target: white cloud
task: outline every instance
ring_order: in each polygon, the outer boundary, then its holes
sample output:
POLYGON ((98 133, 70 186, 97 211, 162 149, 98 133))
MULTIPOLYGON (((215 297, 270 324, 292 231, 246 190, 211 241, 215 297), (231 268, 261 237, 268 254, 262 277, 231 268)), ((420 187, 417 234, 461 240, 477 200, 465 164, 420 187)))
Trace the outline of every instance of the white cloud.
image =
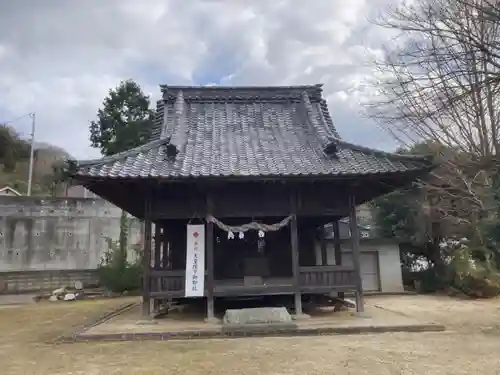
MULTIPOLYGON (((146 92, 159 96, 158 83, 204 84, 213 83, 236 84, 282 84, 325 83, 325 93, 330 99, 331 112, 342 135, 346 138, 370 145, 371 134, 379 132, 374 125, 359 118, 359 97, 355 89, 368 70, 363 61, 366 52, 377 54, 383 32, 373 31, 366 18, 385 1, 381 0, 272 0, 120 0, 52 1, 21 0, 0 3, 0 120, 36 110, 37 116, 37 138, 64 148, 78 158, 94 157, 99 153, 88 146, 88 126, 106 93, 122 79, 133 78, 141 84, 146 92), (351 132, 357 122, 364 128, 351 132)), ((21 131, 25 132, 26 124, 20 123, 21 131)))

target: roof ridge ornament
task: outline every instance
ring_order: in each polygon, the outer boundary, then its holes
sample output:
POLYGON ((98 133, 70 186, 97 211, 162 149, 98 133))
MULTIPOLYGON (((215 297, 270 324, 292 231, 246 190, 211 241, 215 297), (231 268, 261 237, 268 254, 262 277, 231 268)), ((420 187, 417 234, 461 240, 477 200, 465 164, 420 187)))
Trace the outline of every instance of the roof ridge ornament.
POLYGON ((165 145, 166 159, 169 161, 174 161, 179 151, 177 147, 171 143, 171 137, 167 137, 166 139, 168 143, 165 145))
POLYGON ((304 90, 301 96, 301 101, 305 110, 305 114, 306 120, 319 139, 324 153, 328 155, 332 155, 336 154, 337 150, 337 145, 333 137, 328 134, 325 127, 318 123, 313 112, 313 106, 309 97, 308 93, 304 90))
POLYGON ((333 139, 330 139, 328 143, 324 146, 323 151, 326 155, 331 156, 337 156, 338 148, 337 141, 333 139))

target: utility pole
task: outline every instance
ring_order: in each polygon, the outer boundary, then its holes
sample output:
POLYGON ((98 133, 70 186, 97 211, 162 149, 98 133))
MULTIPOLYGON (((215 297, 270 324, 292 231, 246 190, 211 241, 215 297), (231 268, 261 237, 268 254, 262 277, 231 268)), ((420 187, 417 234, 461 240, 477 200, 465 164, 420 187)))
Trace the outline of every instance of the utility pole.
POLYGON ((27 192, 27 196, 31 196, 32 184, 33 175, 34 161, 34 151, 35 129, 35 112, 34 112, 30 114, 30 116, 32 120, 31 137, 30 151, 29 170, 28 183, 27 192))

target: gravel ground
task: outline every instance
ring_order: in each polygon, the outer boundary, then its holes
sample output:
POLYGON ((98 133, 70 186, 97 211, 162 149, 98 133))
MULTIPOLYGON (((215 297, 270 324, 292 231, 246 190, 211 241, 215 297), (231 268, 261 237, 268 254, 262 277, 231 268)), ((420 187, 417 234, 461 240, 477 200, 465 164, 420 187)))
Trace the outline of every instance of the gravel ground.
POLYGON ((412 296, 394 297, 377 297, 376 303, 385 308, 412 316, 424 316, 429 320, 447 324, 449 331, 442 333, 419 333, 283 338, 255 338, 223 340, 174 342, 144 342, 69 344, 58 345, 45 343, 75 326, 127 301, 122 299, 90 302, 64 303, 44 303, 0 310, 0 362, 2 375, 35 374, 45 375, 76 374, 191 374, 257 374, 389 374, 500 374, 500 331, 497 327, 500 320, 500 300, 462 301, 446 297, 412 296))
POLYGON ((412 317, 421 317, 429 321, 439 323, 447 326, 450 330, 457 331, 461 333, 491 333, 500 332, 500 299, 485 299, 479 300, 459 299, 451 298, 446 296, 418 295, 413 296, 397 296, 375 297, 373 302, 377 305, 389 310, 399 312, 412 317))

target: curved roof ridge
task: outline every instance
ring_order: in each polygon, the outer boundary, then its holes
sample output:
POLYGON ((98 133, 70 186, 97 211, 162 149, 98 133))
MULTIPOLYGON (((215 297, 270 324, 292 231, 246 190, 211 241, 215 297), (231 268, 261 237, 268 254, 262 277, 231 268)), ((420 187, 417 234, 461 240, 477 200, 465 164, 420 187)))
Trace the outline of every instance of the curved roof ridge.
POLYGON ((203 102, 222 101, 255 101, 278 100, 282 101, 293 100, 300 100, 301 96, 304 91, 308 93, 312 100, 319 101, 323 98, 322 93, 322 84, 314 84, 316 85, 288 86, 178 86, 160 85, 162 93, 163 100, 171 101, 175 101, 178 92, 183 91, 185 101, 199 101, 203 102))
POLYGON ((78 161, 77 164, 79 167, 82 166, 99 164, 103 164, 111 162, 115 162, 127 157, 135 155, 141 153, 143 153, 161 145, 170 143, 170 137, 159 139, 147 143, 143 145, 133 148, 129 150, 108 156, 105 156, 98 159, 93 159, 78 161))
POLYGON ((426 154, 408 154, 408 155, 391 152, 384 151, 363 146, 348 142, 343 140, 339 138, 336 138, 331 140, 342 146, 355 150, 367 153, 389 157, 405 160, 427 161, 431 161, 432 155, 426 154))
POLYGON ((302 85, 284 85, 280 86, 264 85, 241 85, 243 86, 235 85, 208 85, 202 86, 198 85, 176 85, 160 84, 161 91, 170 89, 177 90, 204 90, 208 91, 215 90, 235 90, 233 91, 242 90, 274 90, 291 89, 295 90, 306 89, 322 89, 324 83, 316 83, 318 84, 302 85))

